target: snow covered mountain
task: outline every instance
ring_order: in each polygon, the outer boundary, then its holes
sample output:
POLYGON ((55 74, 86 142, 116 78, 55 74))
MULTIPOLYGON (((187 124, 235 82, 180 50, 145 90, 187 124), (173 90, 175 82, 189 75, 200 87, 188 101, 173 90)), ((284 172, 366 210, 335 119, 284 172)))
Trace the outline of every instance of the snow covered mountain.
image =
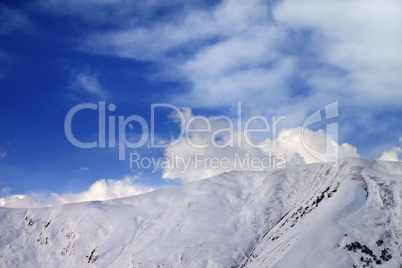
POLYGON ((335 167, 325 164, 316 164, 291 167, 281 170, 254 172, 232 172, 179 187, 131 197, 101 202, 86 202, 39 209, 0 208, 0 267, 207 267, 402 267, 402 163, 349 158, 342 161, 335 167))

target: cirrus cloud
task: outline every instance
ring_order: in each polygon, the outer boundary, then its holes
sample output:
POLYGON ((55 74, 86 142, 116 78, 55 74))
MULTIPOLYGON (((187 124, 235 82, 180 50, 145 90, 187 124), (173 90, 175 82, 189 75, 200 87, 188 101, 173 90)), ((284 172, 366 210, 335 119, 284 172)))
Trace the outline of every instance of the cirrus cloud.
POLYGON ((371 134, 372 129, 366 126, 385 124, 385 130, 375 128, 376 134, 386 130, 396 119, 384 121, 381 115, 384 111, 401 111, 402 88, 402 59, 399 51, 402 44, 402 36, 398 34, 402 19, 398 12, 402 7, 402 3, 397 0, 377 1, 373 0, 333 1, 329 3, 317 0, 298 1, 290 0, 275 2, 255 0, 248 1, 226 0, 205 9, 187 7, 160 21, 155 20, 145 24, 132 24, 107 31, 92 32, 82 46, 85 51, 96 54, 104 54, 156 63, 159 67, 159 73, 152 76, 161 79, 180 81, 184 83, 184 89, 165 97, 169 102, 196 108, 211 108, 230 109, 239 101, 244 102, 244 111, 249 114, 256 110, 263 115, 284 114, 288 116, 287 127, 292 128, 299 126, 311 111, 321 105, 338 100, 344 113, 341 131, 347 140, 353 140, 357 133, 371 134))

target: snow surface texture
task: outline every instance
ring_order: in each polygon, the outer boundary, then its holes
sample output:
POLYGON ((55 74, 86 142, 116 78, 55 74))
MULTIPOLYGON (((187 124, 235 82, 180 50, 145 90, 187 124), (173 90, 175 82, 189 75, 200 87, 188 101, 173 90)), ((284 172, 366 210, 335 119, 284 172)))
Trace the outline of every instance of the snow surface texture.
POLYGON ((281 170, 254 172, 232 172, 179 187, 131 197, 100 202, 77 203, 48 208, 32 209, 0 208, 0 267, 207 267, 394 267, 402 267, 402 210, 402 163, 348 158, 335 167, 325 164, 315 164, 291 167, 281 170))

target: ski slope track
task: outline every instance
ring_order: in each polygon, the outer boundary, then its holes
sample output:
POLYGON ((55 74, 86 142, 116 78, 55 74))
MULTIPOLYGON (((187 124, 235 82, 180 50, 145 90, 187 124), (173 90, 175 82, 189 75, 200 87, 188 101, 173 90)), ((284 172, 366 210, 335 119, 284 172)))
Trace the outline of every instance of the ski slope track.
POLYGON ((333 166, 324 163, 290 167, 285 169, 256 172, 232 172, 178 187, 126 198, 112 200, 69 204, 60 206, 35 209, 0 208, 0 267, 132 267, 227 267, 231 268, 274 267, 343 267, 402 267, 402 163, 348 158, 333 166))

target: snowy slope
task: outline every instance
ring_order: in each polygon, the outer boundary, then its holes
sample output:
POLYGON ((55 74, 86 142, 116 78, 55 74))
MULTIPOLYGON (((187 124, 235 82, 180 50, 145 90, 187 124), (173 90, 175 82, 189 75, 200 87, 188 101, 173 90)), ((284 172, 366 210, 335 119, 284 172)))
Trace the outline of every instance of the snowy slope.
POLYGON ((324 163, 293 167, 282 170, 255 172, 232 172, 179 187, 116 200, 72 204, 49 208, 35 209, 0 208, 0 267, 354 267, 362 267, 371 259, 370 267, 401 267, 402 205, 402 164, 398 163, 356 159, 346 159, 334 168, 324 163))
MULTIPOLYGON (((268 231, 243 263, 242 267, 402 267, 402 247, 401 243, 402 229, 401 199, 402 195, 402 180, 401 163, 380 162, 369 160, 348 159, 340 164, 336 169, 327 169, 323 167, 324 172, 318 173, 314 181, 318 182, 315 193, 310 196, 304 196, 297 205, 268 231)), ((306 191, 301 188, 309 185, 299 185, 301 194, 306 191)))

